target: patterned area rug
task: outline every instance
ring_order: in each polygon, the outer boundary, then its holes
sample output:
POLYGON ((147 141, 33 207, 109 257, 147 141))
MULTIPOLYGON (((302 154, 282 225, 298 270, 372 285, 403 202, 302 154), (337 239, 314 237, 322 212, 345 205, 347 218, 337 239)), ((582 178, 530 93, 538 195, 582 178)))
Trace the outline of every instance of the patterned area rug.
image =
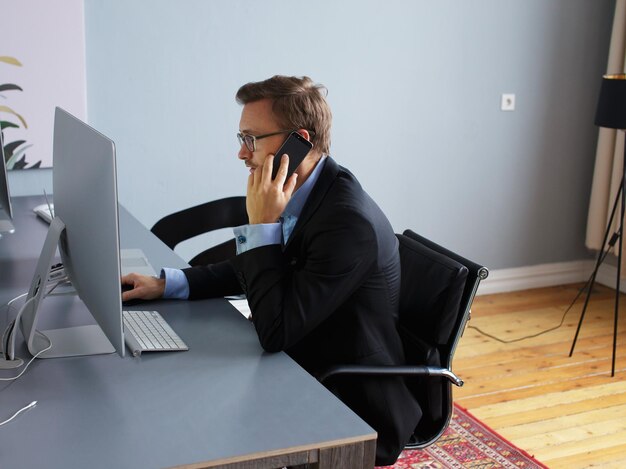
POLYGON ((531 469, 547 467, 522 450, 517 448, 477 419, 466 410, 455 404, 454 411, 449 427, 437 442, 423 450, 406 450, 402 452, 397 462, 392 466, 380 466, 385 468, 404 469, 423 469, 460 468, 485 469, 500 468, 531 469))

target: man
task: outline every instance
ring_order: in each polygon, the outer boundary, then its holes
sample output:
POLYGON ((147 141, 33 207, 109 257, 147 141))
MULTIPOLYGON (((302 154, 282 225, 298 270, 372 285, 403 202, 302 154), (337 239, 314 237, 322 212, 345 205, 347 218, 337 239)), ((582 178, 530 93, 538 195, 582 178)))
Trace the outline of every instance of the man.
MULTIPOLYGON (((404 363, 402 345, 396 328, 400 279, 400 267, 397 241, 392 228, 381 210, 363 190, 354 176, 329 157, 331 113, 320 87, 307 78, 276 76, 265 81, 246 84, 237 92, 237 101, 243 105, 238 136, 241 146, 238 156, 250 170, 246 203, 250 224, 235 229, 238 254, 229 261, 180 271, 165 268, 160 279, 132 274, 123 278, 122 283, 132 285, 133 289, 123 294, 123 299, 170 297, 197 299, 245 292, 251 309, 253 322, 263 348, 270 352, 284 351, 314 376, 334 364, 396 365, 404 363), (283 155, 276 178, 272 181, 273 155, 294 129, 313 144, 312 149, 291 177, 287 178, 288 155, 283 155)), ((420 418, 421 410, 401 378, 340 378, 328 383, 330 390, 374 428, 378 433, 376 465, 393 464, 420 418)))

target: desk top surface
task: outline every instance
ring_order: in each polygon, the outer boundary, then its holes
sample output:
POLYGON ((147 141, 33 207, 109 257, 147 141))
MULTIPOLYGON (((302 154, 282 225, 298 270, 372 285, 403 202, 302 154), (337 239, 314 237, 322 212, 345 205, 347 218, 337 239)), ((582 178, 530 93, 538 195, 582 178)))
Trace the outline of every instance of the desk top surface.
MULTIPOLYGON (((189 346, 189 352, 144 354, 140 357, 111 355, 36 360, 21 378, 13 382, 0 382, 0 422, 33 400, 38 400, 38 405, 0 428, 0 467, 98 468, 165 467, 203 462, 258 453, 270 453, 288 448, 314 447, 375 438, 375 432, 284 353, 267 354, 260 346, 252 324, 223 299, 197 301, 159 301, 146 304, 146 309, 157 309, 189 346)), ((0 305, 28 289, 47 227, 31 210, 42 201, 40 197, 19 197, 14 200, 16 233, 0 238, 0 305)), ((121 244, 123 248, 141 248, 156 269, 162 266, 183 267, 187 265, 126 211, 120 208, 121 244)), ((77 298, 48 298, 44 302, 46 321, 57 322, 60 309, 72 323, 94 323, 77 298)), ((0 312, 0 327, 15 316, 15 309, 8 315, 4 307, 0 312)), ((21 346, 18 355, 26 359, 25 349, 21 346)), ((0 377, 13 376, 12 372, 2 371, 0 377)))

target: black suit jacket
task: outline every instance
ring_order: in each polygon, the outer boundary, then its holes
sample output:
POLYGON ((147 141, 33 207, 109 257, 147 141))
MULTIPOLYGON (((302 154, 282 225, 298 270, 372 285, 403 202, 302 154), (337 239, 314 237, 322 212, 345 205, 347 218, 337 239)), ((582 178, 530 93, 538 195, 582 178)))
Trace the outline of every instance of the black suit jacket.
MULTIPOLYGON (((396 328, 400 282, 400 265, 397 239, 390 224, 380 209, 364 191, 354 176, 328 157, 321 174, 309 197, 286 245, 269 245, 247 251, 224 263, 186 269, 185 273, 189 282, 191 299, 222 295, 244 290, 252 312, 252 319, 263 348, 269 352, 285 351, 306 370, 315 375, 330 366, 339 364, 395 365, 404 363, 403 348, 396 328)), ((376 465, 393 464, 422 415, 419 406, 401 378, 339 378, 329 384, 328 388, 378 432, 376 465)))

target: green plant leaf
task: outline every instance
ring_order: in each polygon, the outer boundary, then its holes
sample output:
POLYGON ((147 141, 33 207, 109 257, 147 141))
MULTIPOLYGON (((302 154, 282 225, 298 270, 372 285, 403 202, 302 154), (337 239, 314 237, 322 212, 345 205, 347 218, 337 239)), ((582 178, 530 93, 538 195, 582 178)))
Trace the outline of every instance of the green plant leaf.
POLYGON ((26 166, 29 164, 26 160, 26 155, 24 155, 13 165, 12 169, 15 170, 21 170, 38 169, 41 165, 42 161, 41 160, 33 164, 29 167, 26 166))
POLYGON ((18 66, 22 66, 21 62, 19 62, 16 58, 7 56, 0 56, 0 62, 3 62, 9 64, 18 66))
POLYGON ((8 158, 13 155, 15 149, 26 142, 25 140, 19 140, 5 144, 4 148, 5 152, 5 154, 8 158))
POLYGON ((19 128, 19 126, 18 125, 8 121, 0 121, 0 129, 11 128, 19 128))
POLYGON ((8 167, 8 163, 7 165, 7 169, 18 170, 24 169, 26 167, 25 154, 20 160, 16 161, 13 163, 11 168, 8 167))
POLYGON ((0 112, 5 112, 13 115, 17 117, 21 122, 24 127, 24 128, 28 128, 28 126, 26 122, 22 116, 17 113, 7 106, 0 106, 0 112))
POLYGON ((0 92, 5 91, 12 90, 16 90, 23 91, 23 89, 17 85, 13 84, 2 84, 4 85, 0 85, 0 92))
MULTIPOLYGON (((15 169, 20 169, 25 166, 25 156, 22 156, 28 148, 32 147, 32 144, 26 145, 20 148, 14 153, 12 155, 7 161, 6 165, 7 169, 13 169, 14 165, 22 161, 24 162, 24 166, 19 166, 15 169)), ((14 143, 16 142, 11 142, 14 143)))
POLYGON ((34 163, 29 167, 26 166, 29 164, 26 160, 26 155, 24 155, 13 165, 12 170, 37 169, 41 167, 42 161, 40 160, 34 163))

